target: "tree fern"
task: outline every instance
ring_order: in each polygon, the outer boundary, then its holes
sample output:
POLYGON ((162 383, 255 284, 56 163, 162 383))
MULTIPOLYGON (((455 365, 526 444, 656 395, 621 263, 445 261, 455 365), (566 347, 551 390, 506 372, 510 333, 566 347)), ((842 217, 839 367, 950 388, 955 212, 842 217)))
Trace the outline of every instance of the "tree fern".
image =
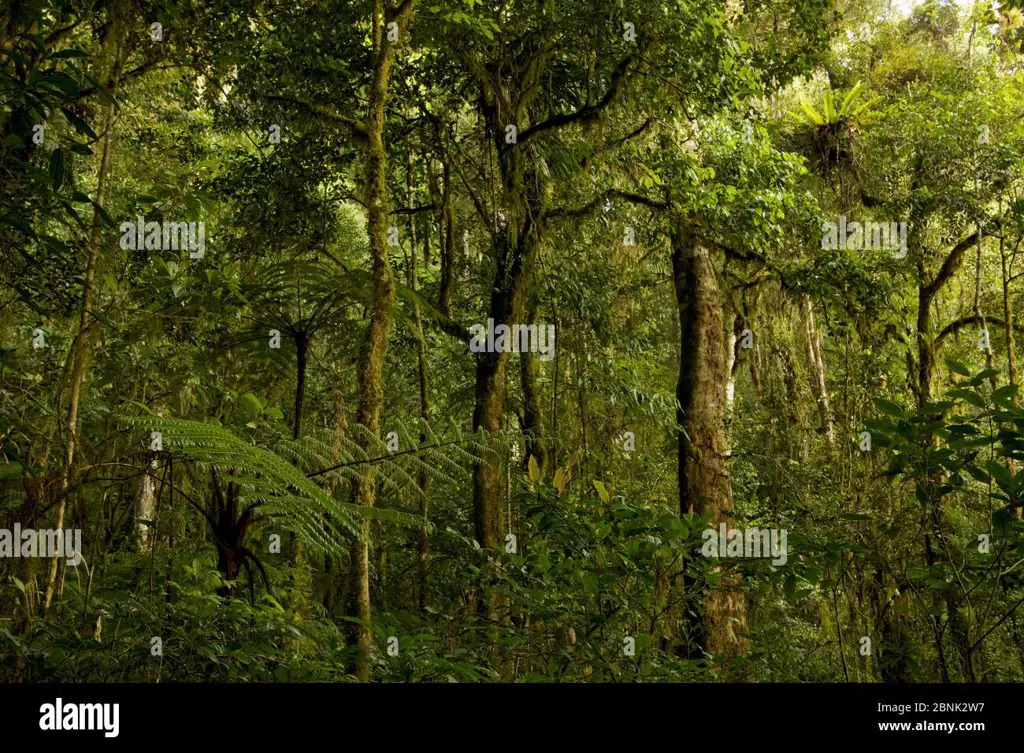
POLYGON ((354 481, 367 466, 376 465, 376 480, 384 494, 419 497, 424 493, 416 481, 419 472, 438 484, 452 484, 461 478, 468 478, 472 466, 477 463, 488 462, 498 457, 498 440, 484 434, 465 435, 453 424, 446 426, 442 434, 424 422, 416 421, 415 428, 393 419, 386 428, 385 437, 392 431, 397 435, 399 449, 391 451, 385 438, 368 434, 366 428, 357 424, 345 435, 340 437, 325 429, 297 440, 283 441, 278 450, 313 477, 328 479, 343 483, 354 481), (363 439, 369 451, 356 441, 357 437, 363 439))
MULTIPOLYGON (((402 449, 393 453, 380 437, 369 437, 370 454, 348 435, 338 437, 326 429, 298 440, 282 440, 274 450, 254 445, 217 424, 152 416, 125 417, 128 426, 160 434, 163 451, 180 454, 199 470, 216 472, 238 486, 240 503, 276 520, 306 542, 314 555, 336 555, 344 551, 346 538, 360 537, 359 519, 364 518, 408 526, 432 526, 421 517, 392 507, 365 507, 341 501, 320 483, 333 482, 332 487, 353 482, 368 465, 376 466, 376 478, 385 494, 422 496, 423 492, 414 479, 419 471, 440 483, 450 483, 469 473, 468 466, 495 456, 494 440, 484 436, 462 436, 453 425, 447 429, 448 438, 441 438, 432 427, 420 427, 426 440, 420 443, 403 423, 394 424, 402 449)), ((367 429, 356 424, 353 431, 365 434, 367 429)))

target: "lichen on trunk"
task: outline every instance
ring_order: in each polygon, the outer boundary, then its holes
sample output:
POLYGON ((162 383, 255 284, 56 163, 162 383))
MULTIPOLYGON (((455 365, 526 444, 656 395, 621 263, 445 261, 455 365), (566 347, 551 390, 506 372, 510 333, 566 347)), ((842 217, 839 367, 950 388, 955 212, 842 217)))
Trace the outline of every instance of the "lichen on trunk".
MULTIPOLYGON (((681 514, 710 515, 712 526, 730 520, 733 503, 727 462, 728 456, 724 426, 725 389, 728 378, 723 337, 722 302, 710 253, 680 217, 675 217, 671 233, 673 276, 680 323, 680 356, 677 388, 678 458, 678 489, 681 514)), ((704 596, 704 617, 699 629, 699 642, 706 651, 726 659, 742 654, 749 644, 744 635, 746 628, 746 609, 738 575, 724 573, 704 596)))

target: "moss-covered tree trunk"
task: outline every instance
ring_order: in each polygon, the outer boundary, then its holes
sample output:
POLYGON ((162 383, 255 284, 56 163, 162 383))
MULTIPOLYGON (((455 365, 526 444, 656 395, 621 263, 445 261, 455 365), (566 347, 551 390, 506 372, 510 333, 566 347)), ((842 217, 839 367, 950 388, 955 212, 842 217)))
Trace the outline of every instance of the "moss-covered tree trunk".
POLYGON ((818 408, 821 430, 825 440, 826 447, 830 453, 835 449, 835 443, 831 409, 827 386, 825 367, 821 354, 820 337, 816 326, 812 300, 809 296, 805 296, 803 302, 804 321, 808 363, 810 367, 810 385, 818 408))
MULTIPOLYGON (((386 24, 394 20, 402 31, 413 10, 416 0, 406 0, 395 14, 386 14, 385 0, 375 0, 373 8, 373 30, 374 64, 365 129, 367 231, 372 262, 372 296, 369 308, 369 322, 359 359, 359 400, 357 420, 364 430, 361 439, 364 450, 370 450, 372 438, 380 434, 380 414, 383 402, 383 367, 393 315, 396 288, 387 246, 388 219, 387 156, 384 142, 385 108, 396 45, 387 39, 386 24)), ((364 520, 355 558, 355 580, 357 612, 360 623, 357 627, 358 656, 356 662, 356 676, 363 681, 370 679, 369 656, 372 641, 369 556, 370 530, 369 520, 364 520)), ((355 503, 372 508, 374 502, 374 472, 369 466, 355 484, 355 503)))
MULTIPOLYGON (((418 364, 418 381, 420 401, 420 417, 425 426, 430 422, 430 414, 428 353, 419 303, 413 300, 413 315, 417 342, 418 364)), ((417 602, 421 614, 426 614, 427 602, 429 562, 429 537, 427 527, 425 523, 419 530, 417 567, 418 571, 417 602)), ((406 281, 413 292, 417 292, 418 281, 417 239, 415 214, 411 214, 409 222, 410 242, 409 267, 406 281)), ((428 496, 430 477, 422 466, 418 474, 418 484, 421 490, 420 513, 425 522, 429 511, 428 496)), ((415 152, 410 149, 407 176, 409 206, 414 208, 416 195, 414 178, 415 170, 415 152)), ((423 234, 425 264, 429 263, 430 233, 427 226, 423 234)), ((428 435, 421 431, 420 442, 426 441, 428 435)))
MULTIPOLYGON (((523 351, 520 355, 520 373, 523 396, 523 429, 526 435, 526 451, 524 457, 524 467, 528 467, 528 463, 531 456, 535 458, 543 478, 547 478, 550 471, 551 461, 551 449, 547 440, 543 419, 540 383, 540 360, 537 354, 523 351)), ((529 308, 527 324, 532 325, 536 324, 536 305, 534 301, 529 308)))
MULTIPOLYGON (((475 464, 473 480, 475 537, 483 548, 495 548, 501 544, 503 520, 502 497, 504 477, 502 464, 492 458, 475 464)), ((508 352, 484 352, 477 355, 475 402, 473 421, 474 430, 482 429, 490 433, 498 433, 501 428, 504 403, 507 389, 507 376, 508 352)), ((524 274, 518 271, 511 274, 508 287, 493 290, 488 315, 496 323, 509 323, 515 318, 514 313, 523 309, 517 303, 519 283, 515 280, 524 274)), ((522 267, 522 260, 514 260, 512 265, 522 267)))
MULTIPOLYGON (((706 247, 699 242, 682 220, 676 218, 671 231, 673 276, 680 323, 680 358, 677 388, 678 409, 678 488, 681 514, 711 515, 712 526, 729 522, 732 500, 724 425, 725 391, 728 376, 725 353, 721 297, 712 260, 706 247)), ((704 614, 699 641, 706 651, 728 658, 742 653, 745 649, 746 612, 739 577, 727 574, 718 579, 715 585, 704 597, 704 614)))
MULTIPOLYGON (((534 213, 524 195, 522 155, 516 145, 505 144, 496 118, 491 121, 501 168, 505 218, 505 227, 496 227, 493 239, 496 264, 496 273, 488 308, 488 317, 493 319, 495 325, 520 323, 524 311, 525 295, 539 229, 533 222, 534 213)), ((504 473, 501 464, 491 460, 476 464, 474 471, 474 517, 476 538, 483 548, 496 548, 502 543, 504 473)), ((507 366, 510 353, 506 352, 479 352, 477 359, 473 428, 495 433, 500 430, 507 387, 507 366)))
MULTIPOLYGON (((973 235, 958 243, 947 255, 940 269, 928 283, 923 262, 918 265, 919 282, 917 326, 918 358, 918 382, 917 387, 918 409, 923 409, 932 399, 936 351, 932 306, 936 297, 961 266, 964 254, 975 245, 977 238, 973 235)), ((948 513, 943 507, 940 490, 944 476, 941 472, 922 481, 927 503, 922 512, 924 535, 925 562, 929 567, 940 565, 954 567, 953 562, 962 561, 960 548, 952 536, 945 535, 953 529, 947 519, 948 513)), ((946 628, 953 641, 965 680, 972 682, 976 679, 969 623, 962 610, 964 600, 962 591, 955 579, 944 588, 934 594, 934 604, 937 613, 944 603, 946 614, 946 625, 933 630, 944 682, 949 680, 948 669, 941 643, 946 628)))

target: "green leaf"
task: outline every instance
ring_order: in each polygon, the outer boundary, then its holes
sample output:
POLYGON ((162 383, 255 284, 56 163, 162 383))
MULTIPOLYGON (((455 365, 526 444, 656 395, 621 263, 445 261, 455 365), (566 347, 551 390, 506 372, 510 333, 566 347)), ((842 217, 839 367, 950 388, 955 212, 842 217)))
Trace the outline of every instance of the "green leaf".
POLYGON ((1011 383, 997 389, 992 394, 993 401, 1004 401, 1016 395, 1019 389, 1019 385, 1011 383))
POLYGON ((48 169, 51 181, 55 192, 59 191, 63 184, 66 176, 65 159, 64 153, 62 149, 58 147, 51 152, 48 169))
POLYGON ((833 123, 836 119, 833 98, 833 94, 831 89, 826 89, 823 94, 823 115, 826 123, 833 123))
POLYGON ((567 484, 567 478, 563 469, 561 468, 557 468, 554 474, 553 480, 552 482, 554 487, 558 490, 559 494, 563 493, 567 484))
POLYGON ((882 475, 897 475, 903 472, 906 466, 907 459, 905 455, 899 454, 893 456, 887 469, 882 475))
POLYGON ((963 376, 968 377, 972 376, 970 370, 963 364, 951 358, 946 358, 945 361, 947 368, 954 373, 963 376))
POLYGON ((985 468, 992 476, 1001 490, 1009 494, 1015 489, 1014 478, 1006 467, 994 460, 990 460, 986 462, 985 468))
POLYGON ((94 200, 89 198, 90 203, 98 213, 103 221, 105 223, 110 227, 115 227, 117 226, 114 220, 105 209, 94 200))
POLYGON ((839 111, 840 116, 844 116, 849 113, 852 103, 858 98, 864 83, 859 81, 850 91, 843 100, 840 106, 839 111))
POLYGON ((963 469, 976 480, 984 484, 990 483, 991 477, 981 469, 972 463, 964 466, 963 469))
POLYGON ((83 134, 94 140, 99 138, 88 122, 81 118, 68 108, 63 108, 62 113, 75 129, 78 133, 83 134))
POLYGON ((78 82, 72 77, 64 73, 50 71, 43 74, 43 79, 45 83, 54 87, 65 94, 71 95, 75 95, 79 93, 80 89, 78 82))
POLYGON ((90 308, 89 311, 90 316, 100 323, 112 328, 116 328, 116 325, 105 315, 99 310, 90 308))
POLYGON ((67 49, 56 52, 49 57, 52 59, 63 59, 76 58, 89 57, 89 53, 76 49, 67 49))
POLYGON ((594 479, 592 482, 601 500, 607 504, 610 500, 610 495, 605 485, 600 480, 594 479))
POLYGON ((881 398, 876 398, 874 401, 876 408, 884 414, 896 417, 905 417, 906 413, 901 407, 894 403, 881 398))
POLYGON ((819 126, 823 125, 825 121, 815 108, 805 98, 801 98, 799 105, 804 113, 804 118, 800 118, 811 125, 819 126))
POLYGON ((947 395, 959 398, 977 407, 984 409, 987 405, 984 398, 973 390, 963 389, 955 389, 949 391, 947 395))

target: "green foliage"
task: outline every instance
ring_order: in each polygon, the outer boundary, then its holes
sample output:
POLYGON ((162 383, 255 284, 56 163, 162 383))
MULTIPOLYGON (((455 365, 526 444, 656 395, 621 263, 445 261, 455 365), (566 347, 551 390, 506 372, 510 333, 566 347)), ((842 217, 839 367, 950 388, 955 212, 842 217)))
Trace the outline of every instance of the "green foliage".
POLYGON ((359 661, 373 680, 414 682, 1019 681, 1024 678, 1024 632, 1020 629, 1024 419, 1017 388, 1024 163, 1020 9, 928 1, 908 12, 830 0, 488 3, 475 0, 412 2, 389 29, 369 2, 273 4, 220 0, 148 4, 27 0, 0 6, 0 527, 75 528, 85 541, 80 567, 33 558, 0 558, 0 679, 18 681, 352 681, 359 661), (787 563, 701 556, 703 531, 720 526, 788 531, 787 563), (556 327, 553 359, 523 353, 472 353, 467 330, 487 320, 556 327), (180 248, 121 248, 119 224, 143 220, 204 222, 208 245, 201 259, 180 248), (822 244, 822 223, 907 223, 907 252, 822 244), (678 268, 691 252, 708 258, 713 272, 691 291, 678 268), (708 358, 701 393, 723 397, 698 406, 681 404, 698 373, 692 352, 708 358), (743 606, 743 619, 714 613, 712 594, 728 590, 743 606), (704 621, 733 640, 738 656, 709 650, 704 621), (382 209, 388 245, 371 250, 366 222, 382 209), (699 448, 695 471, 716 467, 715 484, 679 463, 679 446, 699 448), (704 324, 696 352, 685 342, 689 311, 704 324), (380 380, 361 365, 383 350, 380 380), (147 32, 157 16, 168 34, 157 43, 147 32), (383 121, 366 115, 377 94, 383 121), (693 247, 671 247, 681 228, 693 247), (360 630, 372 645, 360 658, 360 630))

